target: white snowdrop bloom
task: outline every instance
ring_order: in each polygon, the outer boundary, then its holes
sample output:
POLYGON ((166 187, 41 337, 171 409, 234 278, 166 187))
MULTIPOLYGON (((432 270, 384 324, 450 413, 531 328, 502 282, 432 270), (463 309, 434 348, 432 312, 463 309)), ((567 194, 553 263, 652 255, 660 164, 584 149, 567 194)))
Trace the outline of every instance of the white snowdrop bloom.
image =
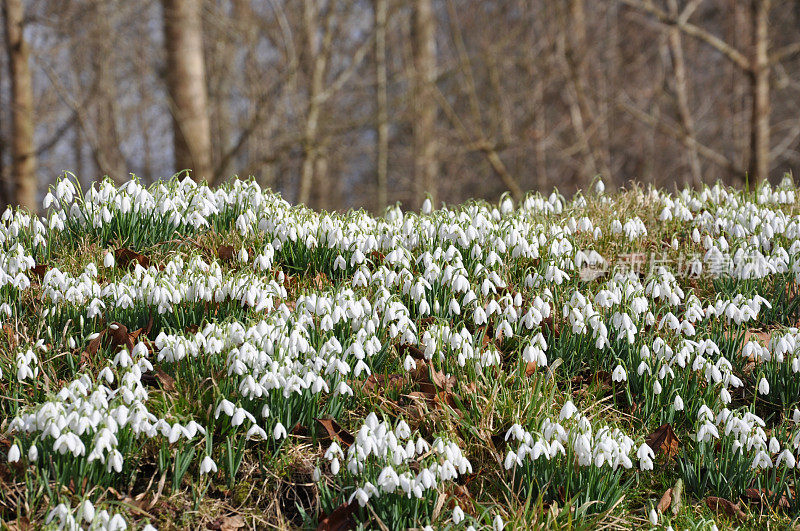
POLYGON ((199 469, 199 474, 204 475, 210 473, 217 473, 217 466, 210 456, 206 455, 201 462, 199 469))
POLYGON ((38 449, 36 445, 31 445, 28 450, 28 460, 32 462, 36 462, 38 459, 39 453, 38 449))
POLYGON ((577 411, 577 409, 571 400, 568 400, 562 407, 559 416, 560 420, 570 419, 577 411))
POLYGON ((94 520, 95 514, 95 510, 94 506, 90 500, 86 498, 83 502, 80 507, 79 512, 86 523, 90 523, 94 520))
POLYGON ((505 525, 504 521, 500 515, 496 515, 493 520, 493 530, 496 531, 501 531, 504 529, 505 525))
POLYGON ((452 515, 453 524, 458 525, 464 520, 465 516, 463 511, 458 504, 453 508, 452 515))
POLYGON ((730 404, 732 400, 730 393, 727 388, 722 388, 720 391, 720 399, 723 404, 730 404))
POLYGON ((627 373, 622 365, 617 365, 612 374, 612 381, 617 382, 622 382, 627 381, 627 373))
POLYGON ((795 467, 797 463, 796 459, 793 453, 787 448, 782 451, 778 456, 775 462, 775 467, 780 467, 784 463, 787 468, 791 469, 795 467))
POLYGON ((330 463, 330 468, 331 472, 333 475, 337 475, 340 469, 340 463, 338 458, 333 458, 330 463))
POLYGON ((662 390, 662 386, 660 382, 657 380, 653 383, 653 392, 656 396, 657 395, 661 394, 662 390))
POLYGON ((105 256, 103 262, 104 267, 109 268, 113 268, 115 264, 115 260, 114 253, 109 250, 105 252, 105 256))
POLYGON ((761 469, 772 468, 773 464, 771 459, 767 453, 763 450, 759 450, 756 454, 751 465, 751 469, 761 469))
POLYGON ((796 408, 793 410, 792 421, 796 424, 800 424, 800 409, 796 408))
POLYGON ((654 508, 651 508, 649 512, 649 520, 651 524, 655 526, 658 525, 658 514, 654 508))
POLYGON ((594 187, 595 193, 602 196, 605 190, 605 185, 602 179, 598 179, 596 182, 594 187))
POLYGON ((641 470, 653 470, 653 462, 655 455, 651 447, 644 442, 639 448, 636 455, 639 460, 641 470))
POLYGON ((278 422, 275 426, 273 432, 273 436, 275 440, 279 440, 287 437, 287 432, 285 428, 282 423, 278 422))
POLYGON ((426 197, 424 201, 423 202, 421 209, 421 213, 424 215, 430 215, 433 209, 433 205, 431 200, 430 197, 426 197))
POLYGON ((769 451, 772 453, 778 453, 780 450, 780 444, 774 436, 770 438, 769 443, 769 451))
POLYGON ((127 529, 127 524, 124 518, 118 513, 113 516, 108 524, 107 528, 111 531, 121 531, 127 529))
POLYGON ((769 383, 765 377, 762 377, 759 382, 758 385, 758 393, 764 395, 768 395, 770 390, 770 386, 769 383))
POLYGON ((712 423, 707 421, 707 422, 701 425, 695 437, 698 442, 708 442, 714 439, 719 439, 719 433, 716 426, 712 423))
POLYGON ((19 461, 21 453, 18 444, 13 444, 9 450, 7 455, 9 463, 14 463, 19 461))

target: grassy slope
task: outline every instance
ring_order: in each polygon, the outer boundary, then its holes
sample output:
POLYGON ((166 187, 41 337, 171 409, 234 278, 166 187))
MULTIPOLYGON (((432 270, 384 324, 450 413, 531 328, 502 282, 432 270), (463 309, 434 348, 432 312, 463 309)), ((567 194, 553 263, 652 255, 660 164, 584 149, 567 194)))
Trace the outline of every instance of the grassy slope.
MULTIPOLYGON (((476 471, 458 490, 450 493, 474 514, 501 514, 508 526, 561 528, 636 527, 648 525, 646 510, 680 477, 674 461, 658 457, 655 471, 648 473, 628 472, 636 479, 621 501, 608 511, 574 521, 568 511, 544 500, 528 500, 512 494, 511 475, 503 466, 505 430, 520 419, 548 414, 554 417, 569 397, 592 419, 619 426, 639 441, 657 426, 654 421, 642 421, 603 381, 574 378, 592 363, 581 359, 577 367, 569 369, 554 362, 559 353, 548 351, 552 369, 540 369, 528 377, 518 362, 510 361, 500 370, 469 381, 461 378, 455 385, 456 407, 429 407, 402 396, 418 389, 416 382, 408 378, 400 389, 372 392, 356 389, 355 404, 337 418, 345 429, 356 430, 369 411, 380 411, 390 418, 402 418, 422 434, 446 433, 459 443, 476 471)), ((224 516, 240 515, 248 527, 293 527, 314 525, 319 517, 319 489, 310 477, 325 448, 318 425, 303 426, 276 450, 266 444, 248 443, 232 487, 222 472, 209 481, 199 479, 194 463, 180 485, 173 485, 171 472, 160 472, 158 443, 147 442, 141 447, 139 471, 120 487, 94 493, 98 504, 107 503, 130 514, 134 521, 148 514, 161 529, 199 527, 224 516)), ((12 345, 43 338, 57 347, 41 357, 38 384, 26 394, 12 393, 7 378, 0 382, 0 392, 3 396, 3 432, 19 407, 55 393, 80 370, 91 371, 103 366, 114 349, 106 344, 95 353, 78 358, 85 345, 59 349, 62 332, 55 329, 53 338, 47 338, 40 315, 45 306, 36 284, 24 294, 21 307, 26 312, 0 334, 0 356, 4 372, 14 365, 12 345), (65 356, 77 358, 65 364, 65 356)), ((631 252, 665 251, 671 257, 705 251, 691 241, 687 228, 679 222, 658 222, 659 206, 638 190, 615 195, 610 202, 591 201, 583 212, 602 227, 606 236, 592 246, 608 260, 631 252), (607 220, 627 218, 637 214, 647 225, 648 236, 633 243, 609 234, 607 220), (677 237, 680 246, 675 250, 664 245, 677 237)), ((41 524, 51 499, 59 494, 44 487, 48 481, 35 473, 3 463, 0 468, 3 487, 0 502, 3 520, 20 519, 41 524)), ((226 377, 222 373, 192 381, 178 377, 173 389, 150 388, 149 409, 160 416, 188 421, 215 406, 215 379, 226 377)), ((669 521, 676 528, 701 527, 715 521, 720 528, 735 525, 763 529, 792 527, 792 516, 751 505, 743 523, 713 512, 696 496, 686 493, 680 513, 669 521)), ((257 235, 243 239, 235 230, 203 234, 165 246, 140 248, 156 265, 176 256, 202 252, 210 260, 219 244, 254 248, 259 244, 257 235)), ((47 261, 48 266, 77 274, 90 262, 101 264, 104 249, 120 247, 126 242, 114 241, 102 247, 88 237, 70 242, 47 261)), ((311 273, 287 271, 290 275, 288 302, 298 294, 348 284, 348 278, 334 280, 311 273)), ((704 301, 713 300, 718 288, 710 278, 678 279, 685 291, 691 289, 704 301)), ((518 270, 508 270, 509 284, 525 293, 518 270)), ((577 284, 583 293, 595 293, 601 280, 577 284)), ((63 485, 61 495, 74 498, 81 486, 63 485)), ((679 439, 685 440, 692 427, 684 425, 678 429, 679 439)), ((547 218, 548 225, 569 217, 571 212, 547 218)), ((445 504, 439 524, 443 525, 449 512, 445 504)), ((223 262, 225 271, 239 267, 233 262, 223 262)), ((776 324, 768 321, 756 325, 767 330, 776 324)), ((176 368, 164 366, 165 372, 177 377, 176 368)), ((797 214, 797 207, 783 207, 787 213, 797 214)), ((202 440, 195 445, 199 454, 204 446, 202 440)), ((378 527, 374 518, 367 526, 378 527)))

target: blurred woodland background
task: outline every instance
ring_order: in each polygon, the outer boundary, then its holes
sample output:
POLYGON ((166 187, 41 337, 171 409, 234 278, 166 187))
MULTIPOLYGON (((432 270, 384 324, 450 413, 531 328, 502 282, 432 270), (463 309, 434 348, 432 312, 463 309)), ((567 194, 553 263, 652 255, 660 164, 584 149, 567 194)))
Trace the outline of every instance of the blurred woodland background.
POLYGON ((147 183, 191 167, 193 177, 219 183, 234 176, 251 177, 292 201, 327 209, 362 207, 375 210, 398 201, 417 209, 426 193, 451 204, 475 197, 494 199, 506 190, 519 197, 528 190, 574 192, 600 174, 611 187, 637 181, 668 187, 721 180, 734 185, 766 178, 776 181, 800 163, 800 0, 1 0, 5 53, 0 54, 0 205, 16 202, 36 209, 49 184, 67 169, 86 184, 105 175, 124 182, 132 172, 147 183))

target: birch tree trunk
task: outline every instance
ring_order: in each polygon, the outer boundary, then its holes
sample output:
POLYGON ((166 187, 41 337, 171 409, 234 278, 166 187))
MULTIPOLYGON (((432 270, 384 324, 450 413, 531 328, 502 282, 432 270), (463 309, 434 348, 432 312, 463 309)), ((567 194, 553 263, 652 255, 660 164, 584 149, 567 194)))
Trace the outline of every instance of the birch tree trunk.
POLYGON ((413 140, 414 156, 414 175, 417 200, 421 203, 427 193, 431 195, 434 205, 437 203, 437 145, 435 128, 436 124, 437 106, 434 90, 436 71, 436 53, 434 12, 431 0, 415 0, 412 25, 412 43, 415 72, 413 140))
POLYGON ((29 60, 29 49, 23 35, 23 5, 21 0, 3 0, 3 12, 5 24, 6 44, 9 64, 11 87, 12 132, 11 137, 12 166, 11 171, 14 189, 14 202, 34 212, 38 211, 37 194, 36 161, 34 138, 34 108, 32 82, 29 60))
POLYGON ((753 54, 751 72, 752 82, 751 152, 749 173, 751 179, 757 181, 768 179, 770 166, 770 83, 768 18, 771 6, 771 0, 751 0, 753 39, 753 54))
POLYGON ((386 49, 387 0, 375 0, 374 4, 376 87, 376 105, 377 109, 376 118, 377 140, 376 158, 377 190, 377 203, 378 211, 382 212, 388 204, 388 148, 389 136, 386 49))
POLYGON ((192 179, 213 181, 213 170, 211 164, 210 122, 208 112, 206 81, 202 41, 201 0, 162 0, 163 7, 165 44, 167 60, 167 84, 173 120, 174 152, 176 170, 192 169, 192 179))

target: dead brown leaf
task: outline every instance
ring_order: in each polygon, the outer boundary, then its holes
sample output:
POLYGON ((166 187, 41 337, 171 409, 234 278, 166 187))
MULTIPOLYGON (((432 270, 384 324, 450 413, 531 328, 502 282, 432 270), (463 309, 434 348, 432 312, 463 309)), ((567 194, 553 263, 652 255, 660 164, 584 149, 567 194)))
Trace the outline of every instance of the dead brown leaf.
POLYGON ((142 383, 163 389, 164 391, 171 392, 175 390, 175 379, 171 376, 163 371, 163 370, 159 368, 151 373, 144 373, 141 377, 142 383))
POLYGON ((741 508, 739 503, 734 504, 734 503, 726 499, 712 496, 708 496, 705 500, 706 504, 711 510, 717 513, 723 513, 732 518, 736 518, 742 520, 746 520, 747 516, 741 508))
POLYGON ((353 515, 358 505, 345 503, 337 508, 328 515, 321 519, 316 531, 345 531, 356 528, 356 524, 353 515))
POLYGON ((355 442, 354 436, 341 427, 334 419, 321 419, 317 418, 316 420, 326 431, 330 440, 335 440, 343 443, 345 447, 348 447, 355 442))
POLYGON ((124 325, 115 321, 109 326, 108 330, 112 341, 112 345, 117 346, 126 347, 128 351, 132 351, 134 346, 134 341, 128 331, 128 328, 124 325))
POLYGON ((220 245, 217 250, 217 255, 222 262, 228 262, 232 260, 234 256, 235 250, 234 246, 224 245, 220 245))
POLYGON ((390 374, 386 375, 380 374, 370 374, 362 384, 360 384, 361 389, 367 392, 373 392, 380 393, 387 390, 401 391, 406 383, 406 379, 404 375, 396 374, 390 374))
POLYGON ((679 440, 670 424, 667 423, 660 426, 654 432, 647 436, 645 443, 656 453, 660 452, 670 458, 678 454, 679 440))
POLYGON ((107 331, 105 330, 99 331, 99 335, 90 341, 85 352, 90 356, 94 356, 98 351, 101 345, 103 337, 107 331))
POLYGON ((665 491, 656 507, 658 513, 664 513, 670 506, 672 502, 672 489, 670 488, 665 491))
POLYGON ((39 264, 30 269, 35 277, 41 280, 44 276, 46 272, 49 268, 49 266, 45 264, 39 264))
POLYGON ((245 527, 244 519, 238 515, 228 516, 220 517, 213 521, 206 524, 206 528, 213 531, 233 531, 245 527))
POLYGON ((141 254, 126 248, 120 248, 115 251, 115 259, 118 266, 122 268, 127 268, 134 262, 139 264, 144 268, 149 267, 150 263, 149 258, 141 254))
POLYGON ((399 346, 399 351, 401 355, 410 355, 413 359, 418 360, 424 360, 425 357, 423 351, 417 347, 413 345, 408 344, 404 344, 399 346))
POLYGON ((14 328, 11 324, 5 323, 2 327, 8 339, 9 344, 12 349, 16 348, 19 342, 18 341, 16 332, 14 328))
MULTIPOLYGON (((769 499, 773 499, 776 497, 774 492, 762 489, 749 488, 745 490, 745 497, 748 502, 757 504, 761 506, 769 506, 769 499)), ((790 503, 786 495, 782 495, 777 504, 779 509, 787 509, 790 507, 790 503)))

